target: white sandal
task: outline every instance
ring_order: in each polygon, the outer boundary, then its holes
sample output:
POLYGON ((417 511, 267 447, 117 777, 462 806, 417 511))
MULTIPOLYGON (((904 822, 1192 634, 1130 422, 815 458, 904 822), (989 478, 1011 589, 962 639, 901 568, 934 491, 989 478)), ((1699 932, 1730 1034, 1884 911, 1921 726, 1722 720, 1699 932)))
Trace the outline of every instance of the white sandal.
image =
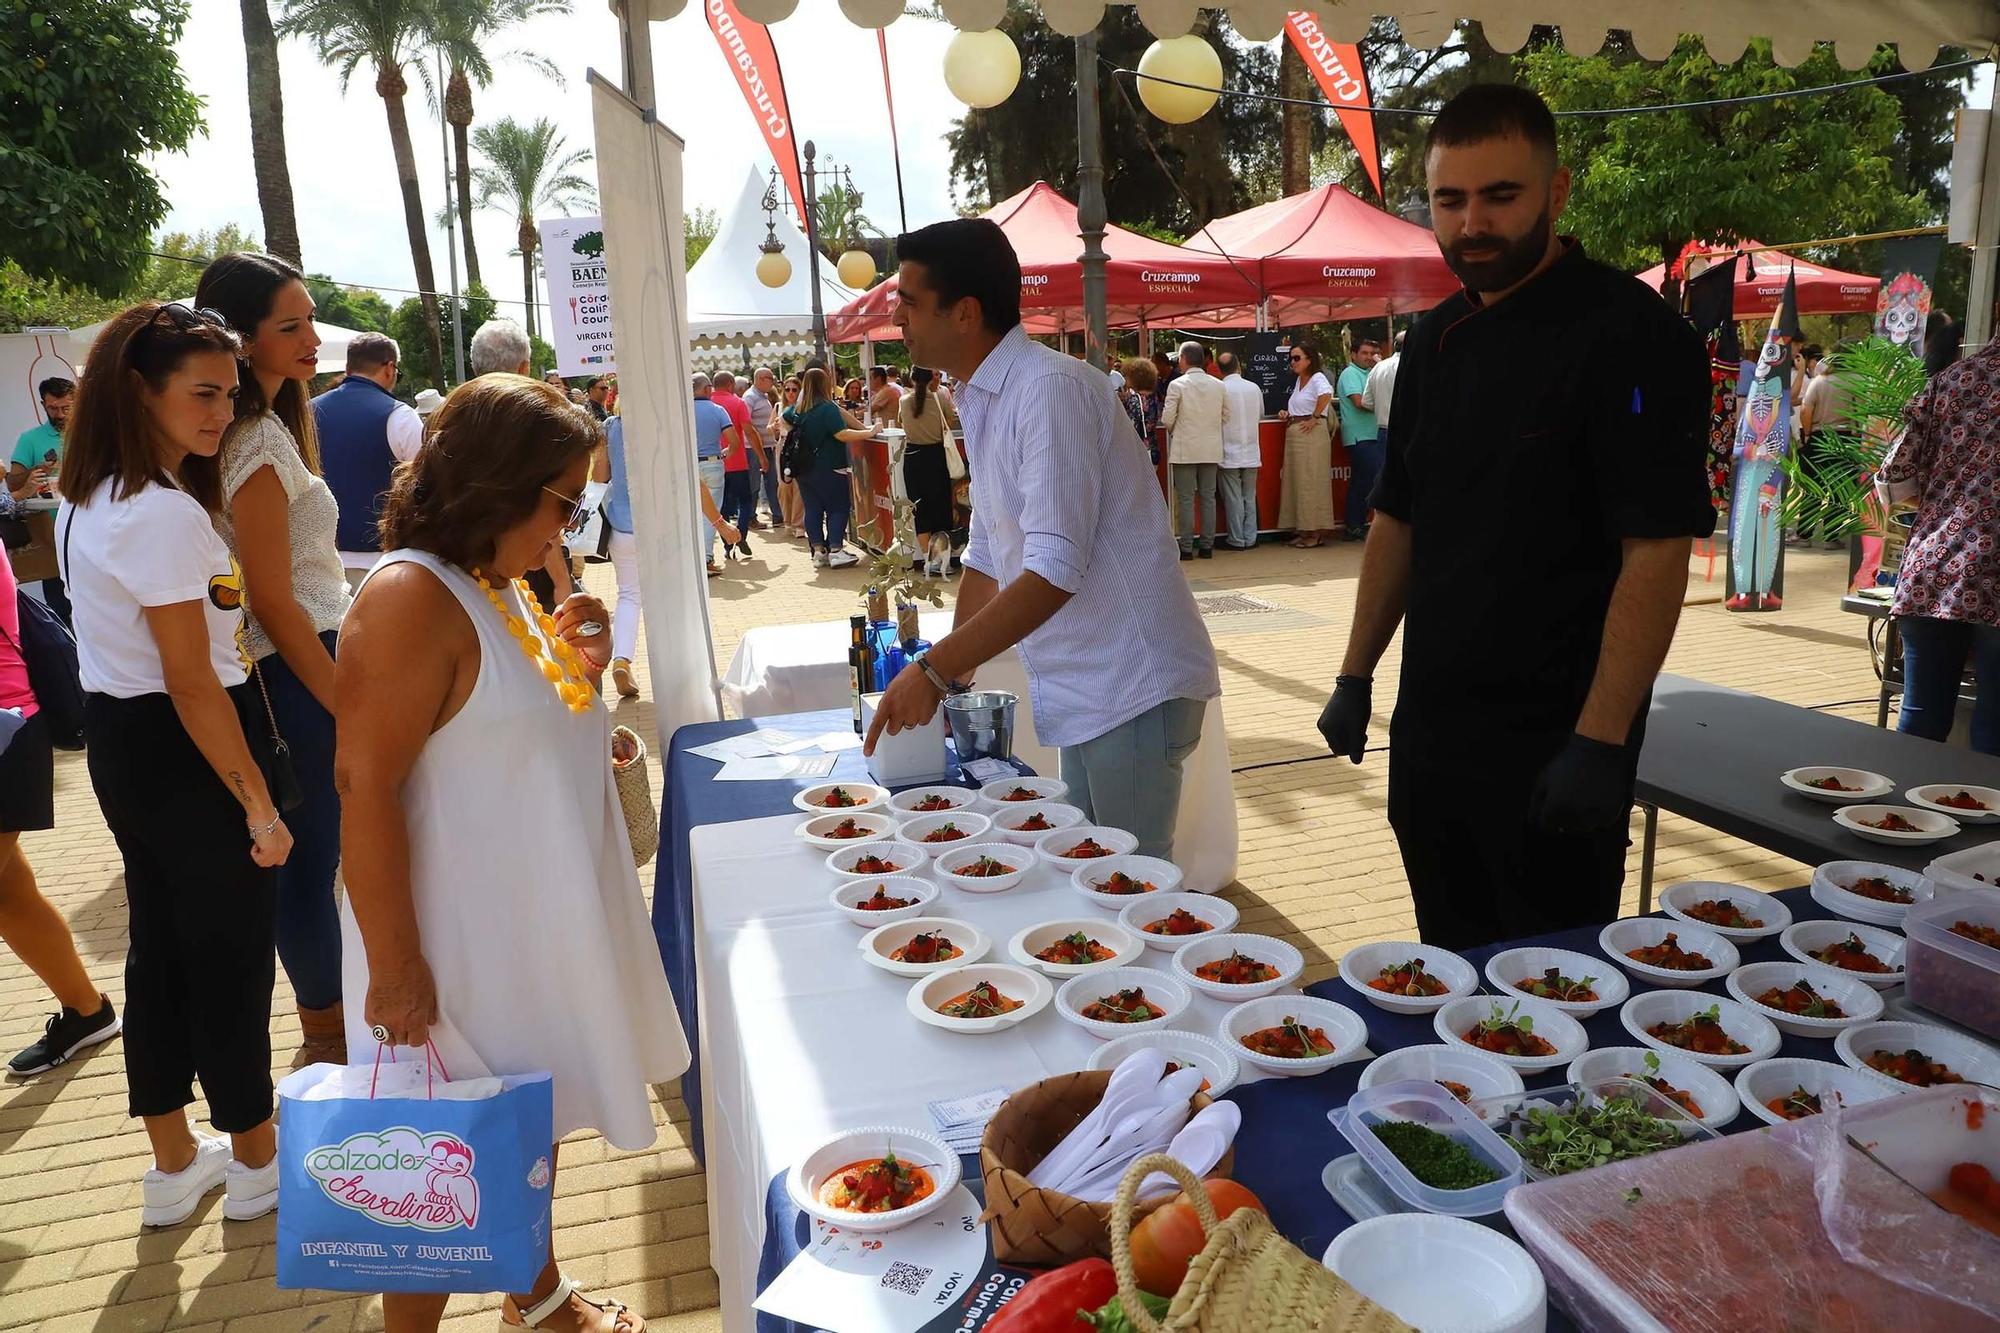
MULTIPOLYGON (((559 1280, 546 1298, 525 1310, 515 1307, 520 1316, 520 1324, 509 1320, 503 1310, 503 1328, 539 1329, 555 1313, 565 1307, 573 1294, 579 1294, 580 1284, 565 1274, 559 1274, 559 1280)), ((581 1295, 584 1303, 598 1310, 600 1316, 588 1333, 617 1333, 620 1313, 628 1312, 628 1307, 618 1300, 608 1297, 600 1302, 581 1295)))

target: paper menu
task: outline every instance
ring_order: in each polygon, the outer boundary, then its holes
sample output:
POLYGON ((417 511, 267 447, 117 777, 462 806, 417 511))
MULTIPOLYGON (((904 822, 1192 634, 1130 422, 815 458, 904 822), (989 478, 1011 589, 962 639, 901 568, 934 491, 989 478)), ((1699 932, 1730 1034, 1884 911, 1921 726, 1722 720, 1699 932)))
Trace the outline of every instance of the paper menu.
POLYGON ((833 1333, 916 1333, 967 1299, 974 1285, 987 1279, 989 1267, 986 1230, 978 1221, 981 1205, 961 1184, 937 1211, 911 1225, 886 1233, 851 1233, 815 1220, 809 1244, 754 1301, 754 1309, 833 1333))
POLYGON ((821 778, 831 773, 836 763, 836 756, 797 754, 793 755, 770 755, 729 758, 711 780, 720 781, 763 781, 799 778, 821 778))

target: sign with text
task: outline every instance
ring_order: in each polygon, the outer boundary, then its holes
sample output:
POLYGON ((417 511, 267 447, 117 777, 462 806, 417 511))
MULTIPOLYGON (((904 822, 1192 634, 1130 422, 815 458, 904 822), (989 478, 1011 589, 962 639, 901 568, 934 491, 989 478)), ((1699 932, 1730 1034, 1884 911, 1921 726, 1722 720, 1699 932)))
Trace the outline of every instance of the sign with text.
POLYGON ((1296 379, 1289 362, 1291 337, 1286 331, 1247 334, 1241 347, 1246 377, 1257 383, 1263 393, 1265 416, 1274 416, 1285 408, 1296 379))
POLYGON ((558 374, 568 377, 609 373, 617 369, 612 321, 608 260, 601 217, 577 217, 544 220, 538 223, 550 298, 550 330, 558 374))

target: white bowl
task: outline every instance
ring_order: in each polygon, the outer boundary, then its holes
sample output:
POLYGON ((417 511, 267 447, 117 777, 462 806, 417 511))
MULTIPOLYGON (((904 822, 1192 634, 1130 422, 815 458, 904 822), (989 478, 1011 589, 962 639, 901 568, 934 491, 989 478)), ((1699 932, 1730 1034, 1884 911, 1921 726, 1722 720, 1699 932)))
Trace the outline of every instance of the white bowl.
POLYGON ((1039 801, 1060 801, 1068 794, 1067 784, 1058 778, 1019 776, 983 785, 979 790, 982 811, 1004 810, 1011 805, 1022 803, 1007 798, 1016 788, 1034 792, 1033 799, 1039 801))
POLYGON ((829 896, 830 905, 856 924, 872 928, 917 917, 938 897, 940 891, 934 883, 906 876, 871 876, 850 879, 836 887, 829 896), (879 887, 890 897, 913 900, 906 907, 864 910, 857 904, 872 897, 879 887))
POLYGON ((1837 919, 1816 919, 1796 923, 1781 934, 1779 942, 1787 954, 1801 962, 1831 968, 1879 990, 1892 988, 1903 983, 1907 938, 1883 928, 1837 919), (1880 974, 1848 970, 1814 957, 1814 953, 1847 939, 1851 935, 1859 938, 1867 951, 1893 970, 1880 974))
POLYGON ((1170 1062, 1200 1068, 1208 1086, 1201 1090, 1212 1096, 1219 1096, 1233 1088, 1240 1074, 1240 1064, 1235 1052, 1214 1037, 1206 1034, 1168 1028, 1126 1033, 1107 1041, 1092 1054, 1085 1068, 1095 1071, 1110 1071, 1130 1054, 1140 1049, 1157 1049, 1166 1054, 1170 1062))
POLYGON ((1938 783, 1914 787, 1905 792, 1905 799, 1918 808, 1946 815, 1961 823, 1985 824, 2000 820, 2000 789, 1959 783, 1938 783), (1966 810, 1939 803, 1939 798, 1964 793, 1988 805, 1986 810, 1966 810))
POLYGON ((1521 1074, 1499 1059, 1461 1043, 1439 1044, 1405 1046, 1382 1053, 1362 1070, 1357 1090, 1365 1090, 1378 1084, 1410 1079, 1451 1080, 1469 1087, 1472 1099, 1520 1094, 1525 1090, 1521 1074))
POLYGON ((1175 951, 1172 957, 1172 973, 1186 984, 1211 997, 1234 1003, 1269 995, 1292 986, 1303 971, 1304 959, 1298 949, 1284 941, 1265 936, 1245 933, 1220 933, 1195 937, 1175 951), (1239 951, 1279 970, 1277 977, 1256 983, 1236 984, 1215 982, 1195 975, 1198 967, 1220 961, 1239 951))
POLYGON ((1933 811, 1893 805, 1858 805, 1844 807, 1833 814, 1833 822, 1864 839, 1892 845, 1937 843, 1948 839, 1962 831, 1956 818, 1933 811), (1870 821, 1878 821, 1894 813, 1918 828, 1915 832, 1887 830, 1875 827, 1870 821))
POLYGON ((1643 917, 1618 919, 1604 927, 1599 936, 1600 949, 1633 977, 1659 987, 1690 988, 1722 977, 1739 965, 1740 955, 1734 944, 1705 926, 1669 919, 1643 917), (1670 932, 1684 951, 1705 956, 1714 966, 1706 970, 1684 971, 1654 966, 1629 957, 1628 950, 1659 946, 1670 932))
POLYGON ((1872 801, 1893 793, 1896 785, 1891 778, 1865 770, 1824 766, 1808 766, 1789 770, 1779 776, 1781 783, 1789 789, 1816 801, 1838 805, 1872 801), (1808 780, 1834 777, 1851 791, 1830 791, 1807 785, 1808 780))
POLYGON ((1241 1059, 1270 1072, 1291 1075, 1313 1074, 1363 1056, 1369 1037, 1366 1023, 1354 1010, 1334 1002, 1302 994, 1264 996, 1232 1007, 1221 1021, 1218 1032, 1224 1044, 1241 1059), (1249 1033, 1282 1024, 1288 1016, 1310 1027, 1322 1028, 1335 1047, 1332 1053, 1303 1060, 1264 1055, 1243 1045, 1241 1038, 1249 1033))
POLYGON ((1187 987, 1165 973, 1142 967, 1113 967, 1073 977, 1059 988, 1054 1001, 1059 1015, 1104 1041, 1133 1032, 1167 1028, 1187 1010, 1193 998, 1187 987), (1158 1016, 1142 1022, 1110 1022, 1085 1017, 1080 1011, 1089 1004, 1116 991, 1141 987, 1158 1016))
POLYGON ((990 808, 987 816, 995 839, 1032 848, 1044 834, 1078 826, 1086 822, 1085 814, 1076 807, 1053 801, 1039 801, 1013 805, 1005 804, 990 808), (1049 824, 1049 828, 1023 831, 1012 826, 1036 814, 1042 815, 1049 824))
POLYGON ((1590 988, 1598 998, 1590 1001, 1557 999, 1528 995, 1558 1010, 1582 1018, 1619 1005, 1629 996, 1630 988, 1625 976, 1603 959, 1566 950, 1532 946, 1505 950, 1489 959, 1484 972, 1498 994, 1509 997, 1529 994, 1515 984, 1526 978, 1539 978, 1552 966, 1575 982, 1591 978, 1590 988))
POLYGON ((1022 849, 991 841, 978 843, 954 843, 933 858, 934 872, 939 880, 967 892, 987 894, 1004 892, 1018 886, 1034 865, 1034 858, 1022 849), (991 876, 969 876, 959 872, 983 858, 990 858, 1012 868, 1009 873, 991 876))
POLYGON ((1736 1089, 1727 1077, 1693 1060, 1680 1051, 1634 1046, 1596 1047, 1573 1062, 1563 1076, 1563 1083, 1588 1084, 1612 1077, 1629 1077, 1643 1082, 1652 1076, 1689 1095, 1701 1110, 1700 1123, 1719 1132, 1736 1119, 1741 1109, 1736 1089), (1658 1061, 1657 1071, 1649 1071, 1646 1063, 1649 1057, 1658 1061))
POLYGON ((1735 1088, 1743 1105, 1759 1118, 1771 1124, 1787 1123, 1787 1119, 1774 1111, 1766 1104, 1801 1088, 1821 1099, 1822 1111, 1848 1108, 1898 1094, 1871 1072, 1821 1060, 1781 1057, 1758 1062, 1740 1071, 1735 1078, 1735 1088))
POLYGON ((878 809, 886 805, 889 795, 886 789, 871 784, 854 782, 830 782, 813 785, 797 793, 793 799, 794 808, 814 815, 832 813, 850 814, 878 809), (843 789, 849 796, 859 799, 860 803, 855 805, 830 807, 823 804, 825 796, 837 788, 843 789))
POLYGON ((932 813, 949 813, 949 811, 927 811, 918 808, 928 799, 934 797, 952 801, 951 810, 971 812, 982 809, 978 792, 974 789, 952 785, 930 785, 906 789, 891 796, 887 805, 900 817, 932 813))
POLYGON ((1047 922, 1023 928, 1008 944, 1008 956, 1016 962, 1055 977, 1070 977, 1121 967, 1138 959, 1144 953, 1144 945, 1134 934, 1099 918, 1094 920, 1074 919, 1047 922), (1096 963, 1083 965, 1054 963, 1039 959, 1034 955, 1065 937, 1082 932, 1113 952, 1113 957, 1096 963))
POLYGON ((1682 990, 1655 990, 1635 996, 1620 1009, 1620 1019, 1627 1031, 1646 1047, 1666 1053, 1674 1053, 1712 1068, 1740 1068, 1775 1055, 1783 1039, 1777 1027, 1762 1008, 1705 993, 1682 990), (1731 1055, 1708 1055, 1686 1050, 1652 1036, 1646 1029, 1658 1023, 1678 1023, 1713 1006, 1718 1010, 1718 1019, 1726 1035, 1747 1048, 1743 1053, 1731 1055))
POLYGON ((1730 974, 1724 985, 1731 995, 1769 1018, 1781 1031, 1804 1037, 1831 1038, 1844 1029, 1881 1018, 1884 1003, 1878 992, 1846 973, 1827 966, 1789 961, 1771 961, 1746 964, 1730 974), (1803 978, 1821 997, 1842 1009, 1845 1018, 1820 1018, 1789 1014, 1763 1005, 1756 997, 1772 987, 1782 990, 1803 978))
POLYGON ((1388 941, 1360 945, 1348 951, 1339 961, 1339 975, 1368 1002, 1388 1012, 1403 1014, 1430 1013, 1479 988, 1479 974, 1476 968, 1458 954, 1438 947, 1410 941, 1388 941), (1385 970, 1413 960, 1422 960, 1425 971, 1447 986, 1446 994, 1436 996, 1405 996, 1377 990, 1366 984, 1385 970))
POLYGON ((1054 992, 1051 983, 1038 972, 1008 964, 982 962, 933 974, 916 982, 906 996, 906 1007, 917 1020, 950 1031, 980 1035, 1003 1030, 1026 1021, 1048 1004, 1054 992), (937 1006, 983 982, 997 988, 1004 997, 1025 1002, 1018 1008, 994 1017, 966 1019, 937 1013, 937 1006))
POLYGON ((1852 860, 1825 863, 1815 869, 1810 892, 1811 897, 1829 910, 1841 916, 1878 926, 1900 929, 1909 910, 1929 902, 1935 892, 1932 883, 1919 872, 1883 864, 1852 860), (1907 904, 1884 902, 1851 892, 1848 886, 1865 877, 1881 877, 1912 893, 1913 901, 1907 904))
POLYGON ((1457 998, 1436 1013, 1433 1020, 1433 1029, 1446 1044, 1473 1050, 1518 1071, 1540 1072, 1571 1061, 1588 1049, 1589 1037, 1580 1023, 1567 1014, 1542 1001, 1512 993, 1503 1000, 1483 994, 1457 998), (1503 1014, 1514 1012, 1518 1000, 1518 1016, 1532 1019, 1532 1034, 1552 1044, 1554 1052, 1541 1056, 1514 1056, 1486 1050, 1466 1041, 1463 1034, 1491 1016, 1496 1006, 1503 1014))
POLYGON ((1866 1024, 1843 1031, 1835 1040, 1835 1051, 1843 1062, 1896 1091, 1906 1091, 1915 1086, 1866 1067, 1865 1056, 1883 1050, 1898 1052, 1915 1048, 1932 1060, 1940 1062, 1966 1082, 2000 1086, 2000 1052, 1969 1036, 1935 1025, 1890 1020, 1866 1024))
POLYGON ((806 818, 796 826, 795 833, 803 841, 816 848, 827 851, 879 842, 892 838, 897 828, 896 821, 888 815, 877 812, 850 813, 840 812, 806 818), (830 836, 831 831, 850 819, 859 827, 868 830, 863 836, 844 838, 830 836))
POLYGON ((1044 833, 1035 842, 1035 851, 1042 861, 1066 873, 1072 872, 1081 865, 1108 858, 1079 858, 1064 856, 1063 852, 1089 838, 1110 849, 1114 856, 1135 853, 1138 841, 1136 836, 1126 831, 1093 824, 1079 824, 1069 828, 1044 833))
POLYGON ((880 878, 885 875, 910 876, 918 872, 930 857, 925 849, 892 842, 844 846, 828 854, 824 863, 831 872, 845 879, 880 878), (880 857, 895 868, 888 871, 860 871, 853 868, 854 863, 868 856, 880 857))
POLYGON ((1660 895, 1658 905, 1669 917, 1704 928, 1733 941, 1752 941, 1776 935, 1792 923, 1792 914, 1782 901, 1771 895, 1730 883, 1702 881, 1688 881, 1671 886, 1660 895), (1691 915, 1688 909, 1701 902, 1712 899, 1726 901, 1737 907, 1746 919, 1759 920, 1763 924, 1753 928, 1719 926, 1691 915))
POLYGON ((941 851, 962 843, 968 844, 991 840, 988 836, 990 823, 984 815, 967 812, 916 815, 905 819, 894 839, 902 845, 919 847, 934 857, 941 851), (947 825, 954 827, 963 836, 938 842, 925 842, 926 835, 944 830, 947 825))
POLYGON ((1158 895, 1176 893, 1183 879, 1180 869, 1163 859, 1133 854, 1064 863, 1076 866, 1070 873, 1071 886, 1085 900, 1104 910, 1121 911, 1136 900, 1154 900, 1158 895), (1137 894, 1114 894, 1103 891, 1098 887, 1117 873, 1154 886, 1153 891, 1137 894))
POLYGON ((1146 946, 1170 952, 1177 950, 1190 940, 1212 933, 1232 931, 1241 916, 1237 908, 1219 896, 1189 892, 1172 893, 1162 892, 1127 900, 1118 915, 1119 923, 1140 938, 1146 946), (1213 929, 1194 935, 1163 935, 1148 933, 1142 928, 1147 924, 1168 917, 1176 909, 1184 909, 1199 919, 1208 922, 1213 929))
POLYGON ((855 1233, 889 1232, 919 1220, 943 1205, 961 1183, 960 1158, 940 1140, 925 1132, 891 1127, 873 1127, 844 1131, 825 1141, 794 1164, 787 1174, 787 1190, 795 1207, 821 1222, 855 1233), (925 1168, 934 1178, 935 1188, 929 1196, 905 1208, 878 1214, 853 1213, 831 1209, 818 1202, 818 1190, 833 1172, 856 1161, 881 1156, 885 1149, 894 1151, 899 1159, 925 1168))
POLYGON ((865 962, 898 976, 919 977, 981 961, 991 947, 989 938, 974 925, 961 919, 933 916, 909 917, 877 927, 864 936, 859 946, 865 962), (951 958, 931 963, 912 963, 894 959, 889 956, 917 935, 926 932, 941 933, 962 952, 951 958))
POLYGON ((1326 1248, 1322 1263, 1361 1294, 1411 1326, 1446 1333, 1542 1333, 1547 1320, 1547 1287, 1540 1268, 1520 1245, 1494 1229, 1466 1219, 1420 1212, 1388 1214, 1357 1223, 1340 1232, 1326 1248))

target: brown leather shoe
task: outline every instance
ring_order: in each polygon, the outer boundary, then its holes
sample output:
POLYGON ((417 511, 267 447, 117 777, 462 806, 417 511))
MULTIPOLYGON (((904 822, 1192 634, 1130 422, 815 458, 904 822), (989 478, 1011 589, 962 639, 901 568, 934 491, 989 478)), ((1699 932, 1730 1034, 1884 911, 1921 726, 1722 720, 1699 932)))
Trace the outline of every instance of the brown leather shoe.
POLYGON ((302 1042, 294 1063, 296 1068, 318 1063, 347 1064, 348 1058, 343 1001, 323 1009, 298 1008, 302 1034, 302 1042))

